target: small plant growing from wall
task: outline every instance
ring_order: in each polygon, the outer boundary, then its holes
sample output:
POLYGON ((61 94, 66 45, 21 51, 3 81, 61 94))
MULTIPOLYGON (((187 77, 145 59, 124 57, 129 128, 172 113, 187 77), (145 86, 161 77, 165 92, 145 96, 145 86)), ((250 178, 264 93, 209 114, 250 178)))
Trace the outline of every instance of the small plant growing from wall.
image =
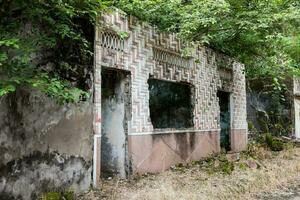
POLYGON ((75 200, 75 195, 73 191, 67 191, 65 192, 49 192, 41 196, 40 200, 75 200))

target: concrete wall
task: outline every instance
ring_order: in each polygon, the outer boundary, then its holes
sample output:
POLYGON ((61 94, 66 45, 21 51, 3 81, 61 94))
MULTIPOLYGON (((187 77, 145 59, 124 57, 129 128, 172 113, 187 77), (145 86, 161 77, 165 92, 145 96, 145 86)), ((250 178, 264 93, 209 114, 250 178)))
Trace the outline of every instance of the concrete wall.
POLYGON ((220 150, 220 136, 218 131, 205 131, 201 132, 192 132, 188 133, 182 132, 166 134, 164 133, 160 134, 156 134, 129 136, 129 152, 132 159, 132 167, 135 173, 139 173, 140 174, 149 172, 154 173, 161 172, 167 170, 171 166, 175 164, 181 163, 186 164, 194 160, 199 160, 204 157, 218 153, 220 150))
POLYGON ((70 189, 77 191, 87 190, 90 186, 92 179, 92 160, 93 156, 92 145, 92 103, 87 102, 76 105, 59 106, 56 102, 37 91, 31 91, 27 89, 21 89, 15 93, 1 98, 0 103, 0 199, 22 199, 27 200, 32 199, 36 199, 39 194, 43 192, 70 189))
POLYGON ((293 77, 292 86, 293 90, 292 97, 293 99, 290 107, 292 111, 291 112, 293 124, 293 136, 295 136, 295 138, 300 139, 300 77, 295 76, 293 77))
MULTIPOLYGON (((195 157, 190 149, 187 157, 196 159, 219 151, 219 144, 220 122, 219 116, 220 110, 217 95, 218 90, 231 92, 232 104, 231 134, 237 134, 231 137, 232 149, 238 151, 244 149, 247 143, 246 100, 244 66, 236 61, 205 47, 197 47, 189 57, 182 57, 184 43, 173 34, 167 34, 161 33, 148 24, 140 22, 135 18, 126 16, 120 12, 105 15, 100 19, 103 26, 97 29, 95 41, 95 87, 94 130, 98 141, 101 137, 101 69, 114 68, 128 71, 131 75, 131 101, 132 115, 128 123, 129 145, 128 153, 133 165, 133 172, 157 171, 157 169, 165 169, 173 163, 177 163, 187 159, 175 159, 177 152, 169 146, 179 146, 178 141, 171 138, 188 138, 190 133, 196 134, 196 142, 197 152, 195 157), (184 82, 190 84, 194 87, 194 94, 193 127, 180 130, 174 128, 168 129, 155 129, 151 122, 149 106, 149 87, 148 78, 177 82, 184 82), (130 37, 124 39, 118 36, 117 31, 126 31, 130 37), (152 136, 158 134, 160 142, 153 143, 152 136), (138 150, 142 147, 139 141, 145 144, 143 151, 138 150), (151 162, 154 158, 157 161, 155 167, 151 162), (213 133, 213 137, 209 137, 209 133, 213 133), (162 138, 168 138, 168 143, 162 138)), ((96 183, 100 174, 99 167, 95 166, 96 170, 94 176, 96 183)), ((101 147, 95 146, 95 152, 101 151, 101 147)))
POLYGON ((128 131, 127 127, 126 114, 126 102, 130 100, 128 96, 128 84, 129 80, 127 75, 118 70, 111 70, 107 71, 102 71, 103 80, 102 85, 102 125, 101 156, 101 166, 102 172, 104 172, 109 176, 113 175, 117 175, 123 178, 127 177, 126 176, 126 150, 128 131))

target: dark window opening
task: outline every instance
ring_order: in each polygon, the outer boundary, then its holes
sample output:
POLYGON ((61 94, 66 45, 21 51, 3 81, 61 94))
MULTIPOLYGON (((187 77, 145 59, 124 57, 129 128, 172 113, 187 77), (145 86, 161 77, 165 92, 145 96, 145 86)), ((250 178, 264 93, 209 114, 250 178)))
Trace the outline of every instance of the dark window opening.
POLYGON ((149 104, 150 108, 150 115, 151 121, 154 127, 158 129, 167 128, 174 128, 178 129, 183 128, 189 128, 193 127, 193 117, 192 92, 192 86, 188 84, 182 83, 177 83, 165 81, 154 79, 149 79, 148 82, 149 86, 150 100, 149 104))

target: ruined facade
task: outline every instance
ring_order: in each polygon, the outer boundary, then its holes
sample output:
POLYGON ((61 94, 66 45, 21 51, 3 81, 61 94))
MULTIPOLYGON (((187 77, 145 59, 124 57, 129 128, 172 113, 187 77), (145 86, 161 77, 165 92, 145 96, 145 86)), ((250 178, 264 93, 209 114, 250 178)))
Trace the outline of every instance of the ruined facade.
POLYGON ((247 139, 245 76, 243 72, 243 65, 206 47, 197 47, 189 56, 183 56, 184 44, 173 34, 160 33, 153 27, 118 12, 113 14, 105 15, 99 19, 100 26, 95 31, 94 99, 72 105, 61 105, 37 91, 23 89, 0 99, 0 199, 35 199, 43 192, 71 189, 78 192, 87 190, 91 184, 100 187, 100 177, 116 175, 125 178, 132 174, 150 172, 161 172, 178 163, 186 163, 220 152, 221 148, 235 152, 246 148, 247 139), (126 37, 120 37, 120 32, 126 32, 126 37))
POLYGON ((94 185, 98 184, 101 173, 107 173, 106 169, 112 169, 109 173, 116 173, 123 177, 131 173, 160 172, 177 163, 186 163, 220 151, 220 138, 227 138, 230 151, 239 151, 245 148, 247 143, 246 100, 244 66, 233 60, 206 47, 199 47, 189 56, 181 56, 185 45, 172 34, 159 33, 154 27, 138 21, 133 17, 129 17, 119 12, 103 16, 100 20, 101 26, 96 30, 95 45, 95 67, 94 144, 94 185), (121 38, 119 32, 126 32, 129 37, 121 38), (222 105, 223 101, 225 114, 220 113, 222 105), (229 136, 222 137, 222 131, 229 136), (218 92, 225 93, 219 96, 218 92), (220 102, 220 98, 226 98, 220 102), (225 128, 221 130, 225 122, 225 128), (110 155, 108 160, 106 155, 110 155))

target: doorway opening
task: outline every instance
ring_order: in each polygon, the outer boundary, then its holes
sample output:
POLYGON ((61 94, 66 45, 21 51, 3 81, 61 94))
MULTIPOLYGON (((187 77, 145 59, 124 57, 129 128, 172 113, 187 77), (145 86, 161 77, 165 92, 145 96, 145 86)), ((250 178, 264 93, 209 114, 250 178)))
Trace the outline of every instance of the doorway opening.
POLYGON ((117 176, 121 178, 126 178, 129 171, 128 146, 128 122, 130 119, 131 98, 130 91, 130 73, 123 70, 117 70, 105 68, 102 68, 101 76, 102 74, 101 97, 102 98, 101 105, 101 116, 102 120, 101 135, 102 135, 101 142, 101 177, 108 177, 117 176))
POLYGON ((220 125, 221 129, 220 138, 220 145, 222 150, 229 151, 231 150, 230 139, 231 120, 230 105, 230 93, 228 92, 218 91, 217 95, 219 99, 220 113, 220 125))

